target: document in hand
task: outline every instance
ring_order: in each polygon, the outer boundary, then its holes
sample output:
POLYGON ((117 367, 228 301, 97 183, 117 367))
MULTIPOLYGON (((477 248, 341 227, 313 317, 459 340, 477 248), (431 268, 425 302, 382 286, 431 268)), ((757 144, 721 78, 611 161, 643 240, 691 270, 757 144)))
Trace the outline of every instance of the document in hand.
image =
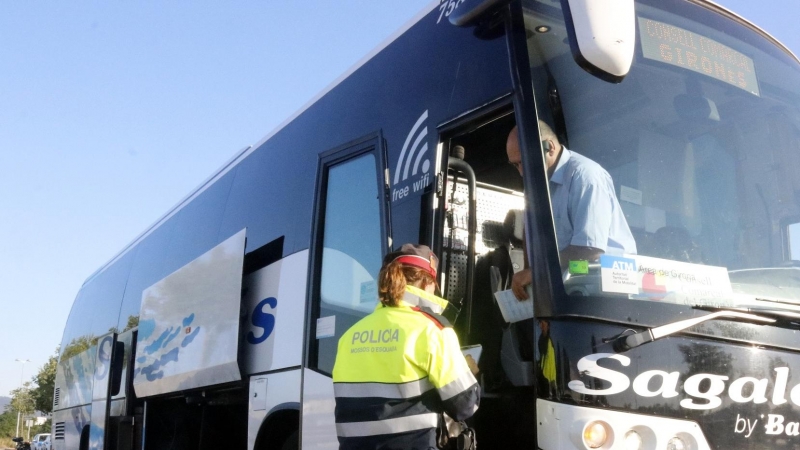
POLYGON ((494 294, 504 319, 506 322, 511 323, 533 318, 533 300, 532 290, 529 285, 527 289, 528 295, 528 299, 523 301, 517 299, 511 290, 498 291, 494 294))
POLYGON ((482 351, 482 346, 478 344, 479 345, 474 345, 461 347, 461 351, 464 356, 470 355, 476 363, 479 363, 480 358, 482 351))

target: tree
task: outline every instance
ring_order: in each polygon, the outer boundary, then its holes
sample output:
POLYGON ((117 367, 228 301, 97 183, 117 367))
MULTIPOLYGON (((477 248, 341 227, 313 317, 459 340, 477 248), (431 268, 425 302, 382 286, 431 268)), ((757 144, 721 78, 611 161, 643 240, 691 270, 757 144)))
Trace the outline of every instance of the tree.
POLYGON ((15 433, 17 430, 17 426, 19 426, 19 435, 22 436, 24 428, 24 423, 21 418, 33 412, 35 407, 35 403, 31 394, 31 382, 25 382, 22 387, 12 390, 11 393, 12 399, 9 405, 9 412, 16 413, 17 417, 17 425, 15 425, 15 433))
POLYGON ((31 382, 25 382, 22 387, 12 390, 11 393, 12 398, 9 409, 15 412, 21 412, 23 415, 33 413, 35 409, 35 402, 32 395, 31 382))
POLYGON ((14 436, 14 432, 17 425, 17 412, 11 410, 11 404, 6 405, 6 410, 0 416, 0 439, 10 439, 14 436))
POLYGON ((81 353, 97 343, 99 338, 92 335, 85 335, 74 338, 65 348, 61 357, 65 361, 74 356, 81 353))
POLYGON ((37 387, 32 390, 32 395, 36 410, 48 415, 52 412, 54 392, 56 372, 59 352, 58 346, 55 352, 39 370, 39 372, 32 378, 37 387))
POLYGON ((138 326, 139 320, 139 316, 130 315, 128 318, 126 325, 122 332, 127 331, 138 326))

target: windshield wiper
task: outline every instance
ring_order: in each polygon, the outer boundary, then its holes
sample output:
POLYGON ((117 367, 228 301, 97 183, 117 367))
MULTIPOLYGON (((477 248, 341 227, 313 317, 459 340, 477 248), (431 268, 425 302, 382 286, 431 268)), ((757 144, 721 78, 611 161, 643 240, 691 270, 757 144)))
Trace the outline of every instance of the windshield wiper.
POLYGON ((759 296, 754 296, 755 300, 759 301, 791 305, 796 306, 800 305, 800 301, 791 299, 774 298, 759 296))
MULTIPOLYGON (((613 340, 612 346, 615 352, 620 353, 681 331, 704 322, 721 318, 728 319, 737 319, 746 321, 750 323, 769 324, 775 323, 778 319, 766 317, 767 314, 771 315, 779 313, 783 313, 783 311, 764 310, 758 310, 760 315, 753 314, 735 309, 708 308, 716 311, 703 316, 679 321, 664 325, 648 329, 644 331, 627 335, 621 335, 611 339, 613 340)), ((800 313, 795 317, 800 320, 800 313)), ((700 309, 707 309, 703 307, 697 307, 700 309)))
POLYGON ((792 326, 796 328, 800 327, 800 311, 790 311, 786 310, 755 306, 745 307, 716 307, 700 305, 695 305, 694 308, 713 312, 720 311, 730 311, 750 313, 773 319, 775 320, 774 326, 792 326))

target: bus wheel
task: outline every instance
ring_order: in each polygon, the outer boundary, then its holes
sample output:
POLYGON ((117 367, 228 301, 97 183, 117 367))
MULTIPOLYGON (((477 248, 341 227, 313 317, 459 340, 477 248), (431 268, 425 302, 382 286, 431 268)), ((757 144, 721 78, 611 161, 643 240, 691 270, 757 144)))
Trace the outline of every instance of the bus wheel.
POLYGON ((298 430, 293 431, 286 439, 281 447, 281 450, 299 450, 299 435, 298 430))

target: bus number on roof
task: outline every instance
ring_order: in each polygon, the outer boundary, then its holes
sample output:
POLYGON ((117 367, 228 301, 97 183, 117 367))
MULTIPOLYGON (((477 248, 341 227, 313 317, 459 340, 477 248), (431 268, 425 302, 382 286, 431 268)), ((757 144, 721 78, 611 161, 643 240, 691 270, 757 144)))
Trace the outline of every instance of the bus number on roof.
POLYGON ((450 16, 454 10, 458 8, 466 0, 440 0, 439 8, 440 12, 439 16, 437 20, 437 24, 441 22, 442 18, 450 16))

